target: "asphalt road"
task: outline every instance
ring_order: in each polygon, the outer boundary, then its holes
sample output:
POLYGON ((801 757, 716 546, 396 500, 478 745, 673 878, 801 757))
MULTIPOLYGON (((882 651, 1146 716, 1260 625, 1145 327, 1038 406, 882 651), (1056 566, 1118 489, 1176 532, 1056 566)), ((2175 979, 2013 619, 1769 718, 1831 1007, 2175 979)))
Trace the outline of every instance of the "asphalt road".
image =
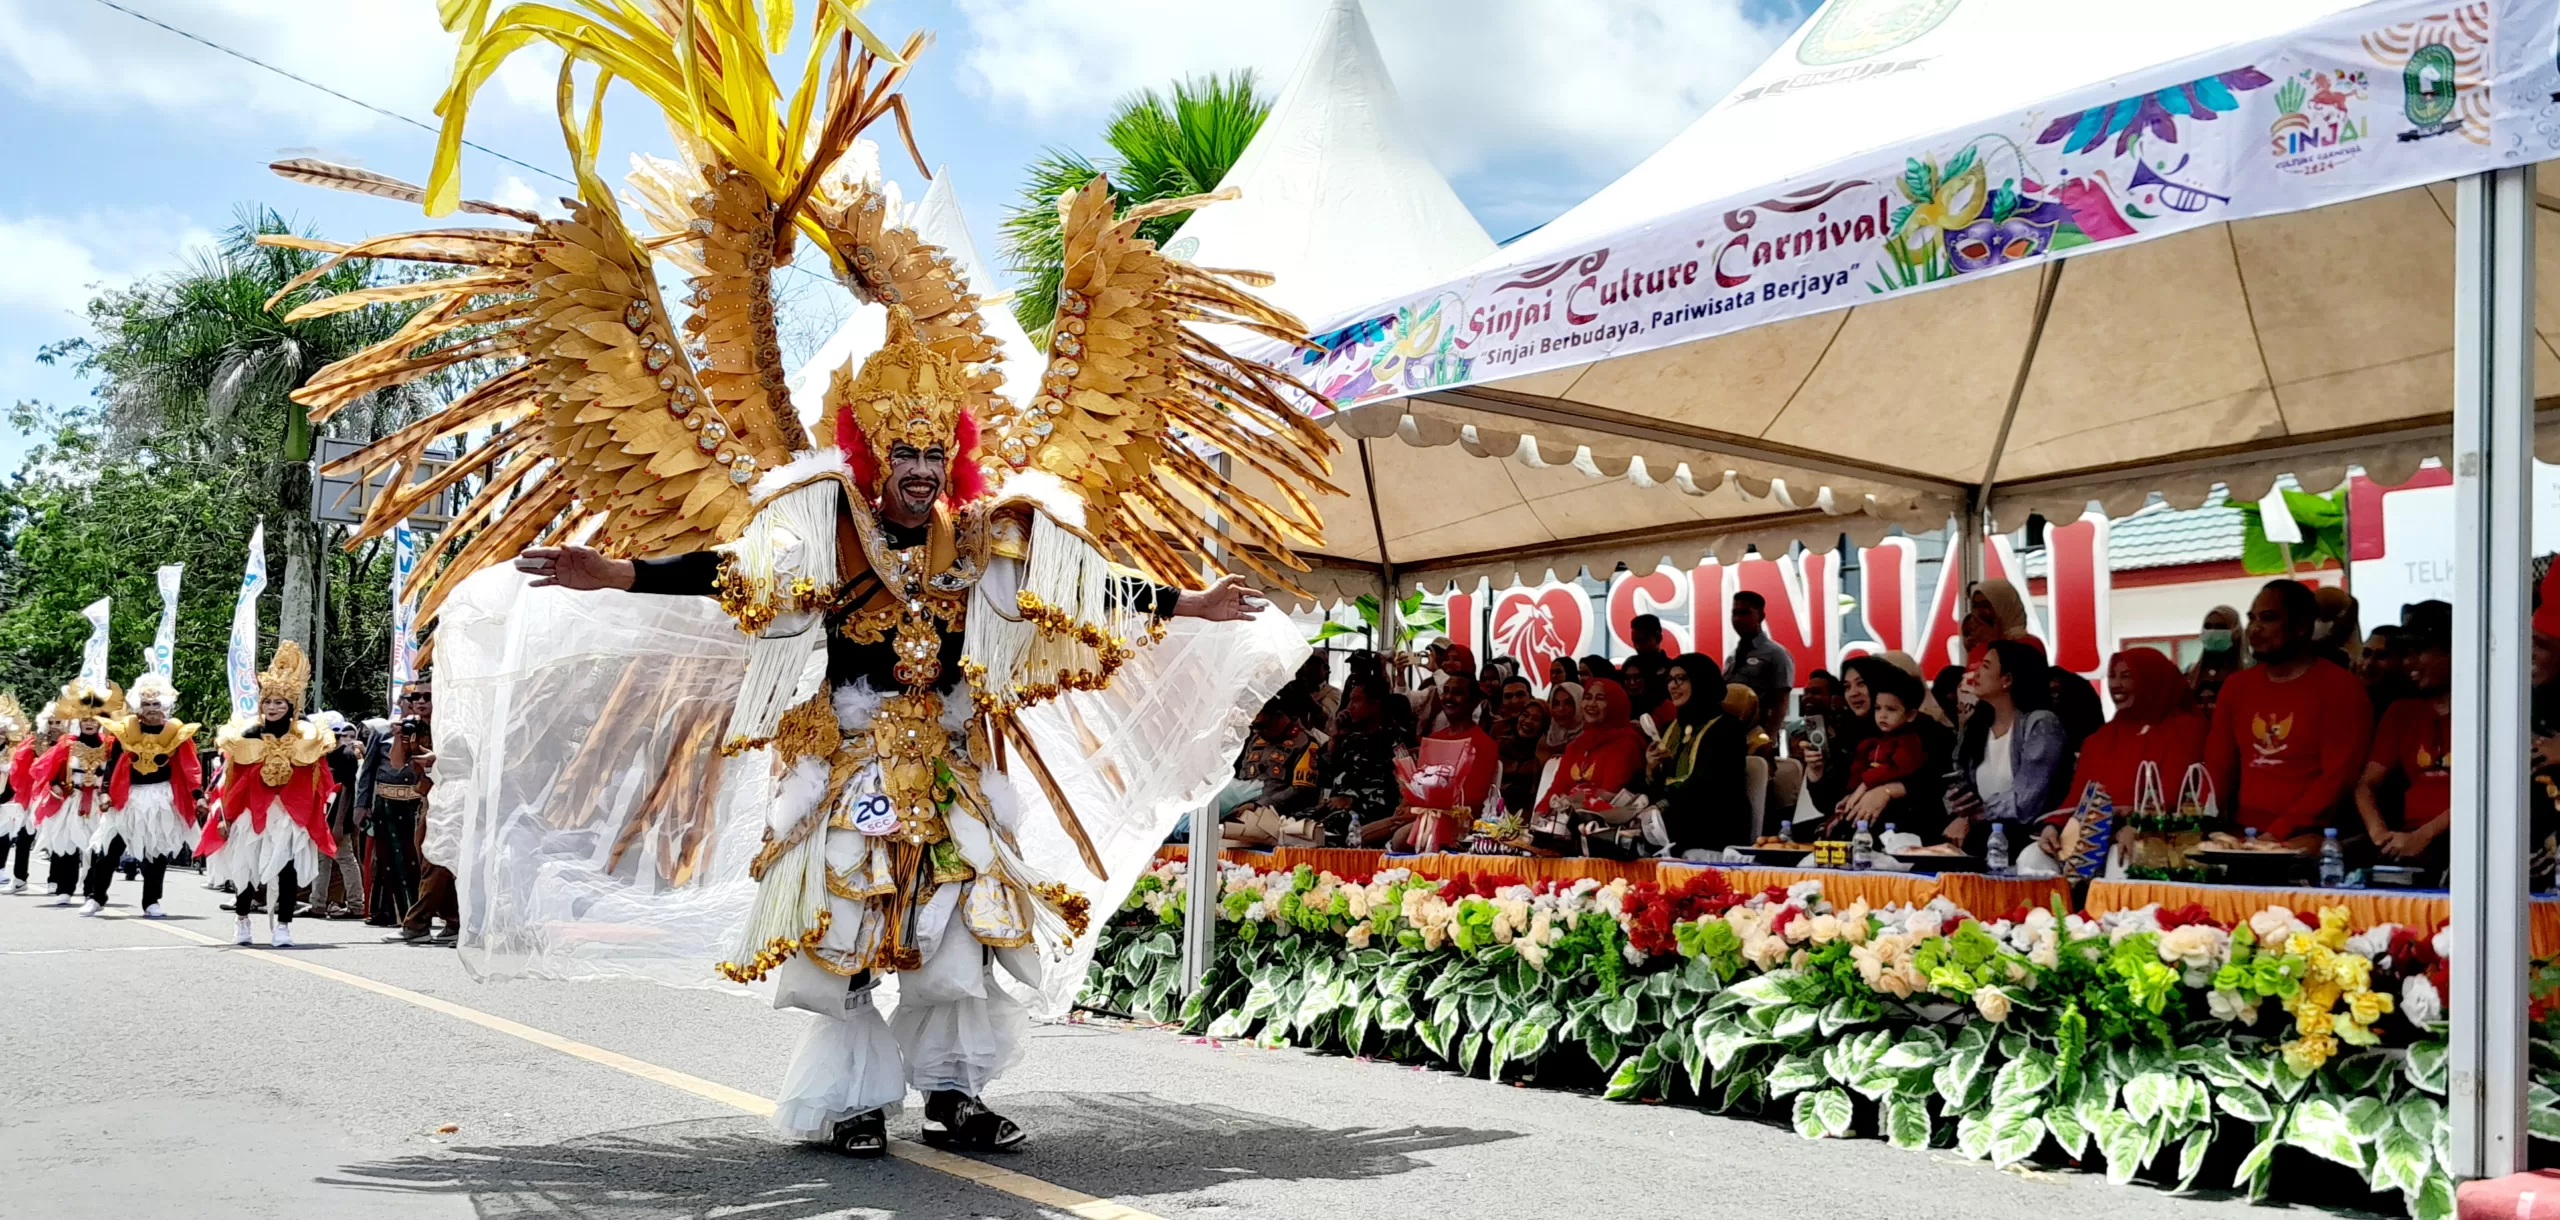
MULTIPOLYGON (((191 873, 171 876, 168 920, 154 925, 127 904, 88 920, 35 894, 0 898, 0 1215, 74 1218, 659 1217, 1162 1217, 1521 1216, 1748 1214, 1759 1220, 1867 1215, 1965 1220, 2269 1215, 2227 1198, 2178 1198, 2077 1174, 1999 1172, 1948 1154, 1901 1153, 1875 1141, 1808 1143, 1781 1129, 1669 1107, 1633 1106, 1383 1064, 1196 1042, 1160 1032, 1075 1024, 1040 1027, 1031 1056, 989 1099, 1033 1134, 1016 1155, 853 1162, 780 1140, 750 1111, 776 1088, 803 1017, 739 995, 628 984, 472 983, 450 951, 381 943, 375 928, 301 919, 295 950, 234 949, 229 916, 191 873)), ((891 1135, 912 1136, 921 1111, 914 1098, 891 1135)))

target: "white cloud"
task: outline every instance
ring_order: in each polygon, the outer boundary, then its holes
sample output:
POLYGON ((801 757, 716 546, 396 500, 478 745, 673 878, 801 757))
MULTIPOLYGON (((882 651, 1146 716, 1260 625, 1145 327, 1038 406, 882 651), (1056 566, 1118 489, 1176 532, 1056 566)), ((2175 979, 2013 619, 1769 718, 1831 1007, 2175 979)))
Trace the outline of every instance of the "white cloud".
MULTIPOLYGON (((1369 0, 1365 10, 1410 119, 1444 171, 1456 174, 1519 158, 1551 159, 1579 169, 1621 170, 1652 151, 1700 115, 1781 41, 1786 29, 1745 17, 1743 0, 1589 0, 1566 6, 1543 0, 1479 0, 1464 6, 1369 0)), ((1324 7, 1324 0, 1269 0, 1249 5, 1203 5, 1194 0, 1115 0, 1108 18, 1097 18, 1092 0, 955 0, 967 24, 966 81, 983 95, 1043 123, 1091 118, 1130 90, 1164 85, 1184 75, 1252 67, 1274 92, 1285 84, 1324 7)))
POLYGON ((520 176, 509 174, 503 178, 489 200, 503 206, 529 210, 541 210, 549 201, 545 195, 531 186, 520 176))
POLYGON ((143 277, 180 267, 191 249, 212 244, 215 236, 172 210, 156 209, 143 211, 92 212, 74 216, 0 216, 0 264, 11 271, 0 279, 0 313, 26 318, 28 325, 10 325, 10 331, 38 335, 40 342, 69 336, 85 326, 85 306, 100 290, 126 286, 143 277), (63 331, 57 335, 41 334, 47 326, 63 331))
MULTIPOLYGON (((215 124, 246 115, 288 118, 316 137, 347 135, 392 123, 384 117, 105 6, 73 0, 0 0, 0 84, 45 105, 108 111, 151 109, 215 124)), ((439 27, 434 5, 416 0, 154 0, 141 10, 176 27, 368 102, 429 122, 451 69, 454 40, 439 27)), ((531 106, 549 114, 558 58, 531 52, 510 63, 483 89, 475 106, 531 106)))

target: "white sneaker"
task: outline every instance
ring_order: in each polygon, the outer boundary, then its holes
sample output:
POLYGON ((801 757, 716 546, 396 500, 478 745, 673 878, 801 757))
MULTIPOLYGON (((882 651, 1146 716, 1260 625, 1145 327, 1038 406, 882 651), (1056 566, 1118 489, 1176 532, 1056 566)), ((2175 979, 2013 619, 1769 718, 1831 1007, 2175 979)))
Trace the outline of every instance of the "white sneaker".
POLYGON ((286 948, 294 946, 289 924, 281 923, 276 923, 273 927, 271 938, 271 946, 277 948, 286 948))
POLYGON ((166 918, 162 905, 158 903, 153 903, 146 907, 143 913, 146 919, 162 919, 166 918))
POLYGON ((102 904, 93 898, 84 902, 79 914, 84 917, 94 917, 102 911, 102 904))
POLYGON ((235 944, 245 946, 253 943, 253 933, 250 919, 246 916, 240 916, 237 921, 235 944))
POLYGON ((7 892, 12 895, 23 894, 28 888, 27 882, 21 879, 12 879, 7 888, 7 892))
POLYGON ((66 907, 74 905, 74 897, 69 894, 57 894, 52 902, 46 905, 57 907, 66 907))

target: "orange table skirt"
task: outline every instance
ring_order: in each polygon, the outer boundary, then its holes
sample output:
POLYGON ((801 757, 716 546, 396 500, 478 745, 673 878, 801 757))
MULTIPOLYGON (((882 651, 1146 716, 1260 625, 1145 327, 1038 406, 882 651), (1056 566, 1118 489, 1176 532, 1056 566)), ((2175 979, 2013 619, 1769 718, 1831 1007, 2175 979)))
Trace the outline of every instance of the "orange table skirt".
POLYGON ((1660 879, 1666 886, 1685 876, 1707 871, 1720 872, 1734 890, 1747 893, 1774 887, 1784 888, 1805 880, 1821 880, 1826 898, 1837 908, 1863 899, 1873 909, 1897 903, 1917 907, 1943 895, 1962 910, 1986 919, 1996 919, 2021 906, 2047 906, 2058 896, 2066 908, 2071 906, 2070 884, 2059 878, 2004 878, 1978 874, 1951 873, 1936 875, 1875 871, 1784 869, 1665 863, 1659 866, 1660 879))
MULTIPOLYGON (((1378 850, 1334 848, 1276 848, 1266 851, 1227 849, 1221 859, 1277 871, 1290 870, 1301 864, 1342 877, 1363 876, 1390 868, 1405 868, 1420 876, 1443 879, 1475 875, 1513 876, 1531 884, 1548 881, 1568 882, 1586 877, 1605 883, 1622 877, 1631 883, 1656 881, 1658 868, 1655 861, 1618 861, 1594 858, 1550 858, 1432 854, 1391 857, 1378 850)), ((1187 845, 1166 845, 1158 850, 1159 859, 1188 859, 1187 845)))
MULTIPOLYGON (((2397 893, 2386 890, 2337 890, 2237 887, 2156 882, 2093 880, 2082 906, 2092 916, 2158 903, 2167 908, 2200 904, 2218 921, 2231 925, 2271 906, 2282 905, 2313 921, 2322 907, 2346 907, 2352 927, 2360 929, 2387 922, 2421 930, 2433 930, 2450 921, 2450 898, 2430 893, 2397 893)), ((2530 954, 2538 960, 2560 956, 2560 899, 2536 898, 2530 906, 2530 954)))

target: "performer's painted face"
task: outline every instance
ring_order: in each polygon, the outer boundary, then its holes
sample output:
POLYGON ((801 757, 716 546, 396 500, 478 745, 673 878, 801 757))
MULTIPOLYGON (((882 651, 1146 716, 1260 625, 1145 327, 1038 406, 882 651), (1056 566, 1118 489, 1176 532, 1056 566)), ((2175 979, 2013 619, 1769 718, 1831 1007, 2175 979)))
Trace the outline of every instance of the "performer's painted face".
POLYGON ((291 703, 281 698, 270 697, 262 700, 259 706, 262 719, 270 723, 282 721, 288 718, 291 712, 291 703))
POLYGON ((78 722, 79 734, 85 738, 95 738, 100 732, 101 722, 94 718, 84 718, 78 722))
POLYGON ((166 722, 166 708, 156 702, 143 702, 136 706, 138 723, 146 728, 157 729, 166 722))
POLYGON ((883 496, 884 513, 893 520, 906 525, 920 524, 930 518, 933 502, 941 495, 947 475, 947 452, 940 444, 921 449, 903 442, 891 444, 888 452, 889 464, 883 496))

